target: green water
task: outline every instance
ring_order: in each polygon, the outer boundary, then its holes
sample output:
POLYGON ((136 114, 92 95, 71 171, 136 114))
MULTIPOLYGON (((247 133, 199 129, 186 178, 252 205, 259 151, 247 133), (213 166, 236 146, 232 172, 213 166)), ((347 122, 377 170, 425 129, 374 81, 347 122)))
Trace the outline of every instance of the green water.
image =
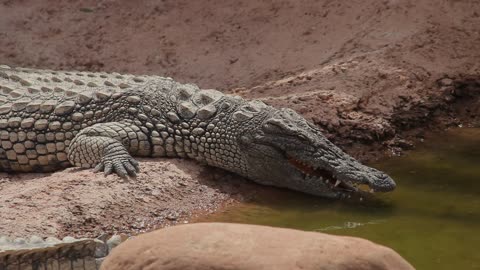
POLYGON ((275 190, 265 198, 227 209, 223 212, 209 217, 208 221, 234 222, 267 225, 361 237, 385 245, 394 249, 418 269, 480 269, 480 129, 458 129, 444 134, 428 138, 424 144, 404 157, 391 158, 371 165, 390 174, 397 181, 397 189, 392 193, 378 195, 375 199, 351 202, 326 200, 283 190, 275 190))

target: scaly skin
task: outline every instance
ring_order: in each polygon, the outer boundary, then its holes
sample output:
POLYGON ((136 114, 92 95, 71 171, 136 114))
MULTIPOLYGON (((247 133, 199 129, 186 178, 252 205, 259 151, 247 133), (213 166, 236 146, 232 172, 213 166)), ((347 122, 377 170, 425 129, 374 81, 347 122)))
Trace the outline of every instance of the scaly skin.
POLYGON ((178 83, 169 78, 85 72, 71 72, 2 67, 0 71, 0 171, 14 172, 51 171, 73 165, 125 176, 134 176, 138 171, 138 164, 132 156, 169 157, 189 157, 209 165, 219 167, 246 177, 259 183, 288 188, 316 195, 339 198, 359 191, 356 186, 364 183, 374 191, 389 191, 395 188, 393 180, 382 172, 360 164, 326 139, 318 129, 292 110, 286 109, 276 109, 259 101, 247 101, 237 96, 226 95, 214 90, 201 90, 195 85, 178 83))
POLYGON ((112 237, 106 242, 96 239, 87 238, 77 239, 70 237, 66 237, 62 240, 51 237, 44 239, 37 236, 33 236, 28 239, 21 238, 11 239, 4 236, 0 236, 0 270, 26 270, 39 269, 52 270, 59 269, 98 270, 103 260, 113 248, 121 242, 121 237, 117 235, 112 237))

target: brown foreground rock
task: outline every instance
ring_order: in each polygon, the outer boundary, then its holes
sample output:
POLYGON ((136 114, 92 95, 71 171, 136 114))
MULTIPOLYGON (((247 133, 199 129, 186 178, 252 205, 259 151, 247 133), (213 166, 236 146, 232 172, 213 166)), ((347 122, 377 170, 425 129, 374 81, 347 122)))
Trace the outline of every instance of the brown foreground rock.
POLYGON ((297 269, 350 270, 381 270, 385 269, 408 270, 414 268, 399 255, 390 249, 359 238, 335 236, 321 233, 276 228, 264 226, 218 223, 196 223, 198 224, 176 226, 141 235, 125 242, 116 248, 106 259, 102 265, 101 270, 156 269, 160 270, 225 269, 245 270, 274 269, 280 270, 285 269, 292 270, 297 269))

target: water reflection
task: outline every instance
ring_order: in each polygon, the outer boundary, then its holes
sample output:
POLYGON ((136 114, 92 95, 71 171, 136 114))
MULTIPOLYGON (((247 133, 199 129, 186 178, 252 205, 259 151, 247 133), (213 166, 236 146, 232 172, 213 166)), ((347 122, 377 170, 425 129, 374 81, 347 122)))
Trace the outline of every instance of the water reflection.
POLYGON ((259 224, 362 237, 393 248, 408 260, 418 269, 480 269, 480 253, 476 252, 480 237, 480 168, 480 129, 458 129, 427 139, 425 144, 406 156, 387 160, 371 165, 387 172, 396 180, 398 186, 395 192, 362 201, 354 199, 349 201, 335 201, 323 199, 284 190, 276 190, 256 201, 247 203, 210 217, 208 221, 237 222, 259 224))

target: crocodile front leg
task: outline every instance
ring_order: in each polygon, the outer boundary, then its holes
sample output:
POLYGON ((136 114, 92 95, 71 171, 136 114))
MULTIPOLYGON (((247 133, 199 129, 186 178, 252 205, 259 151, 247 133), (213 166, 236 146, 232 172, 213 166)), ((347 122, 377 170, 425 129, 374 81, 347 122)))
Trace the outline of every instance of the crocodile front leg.
POLYGON ((139 171, 138 162, 133 158, 131 154, 142 156, 149 156, 151 152, 150 144, 146 135, 136 126, 132 124, 117 122, 107 122, 93 125, 84 129, 76 135, 69 146, 68 153, 68 160, 75 166, 85 168, 90 168, 95 167, 95 171, 103 171, 107 175, 113 172, 122 177, 133 176, 139 171))

